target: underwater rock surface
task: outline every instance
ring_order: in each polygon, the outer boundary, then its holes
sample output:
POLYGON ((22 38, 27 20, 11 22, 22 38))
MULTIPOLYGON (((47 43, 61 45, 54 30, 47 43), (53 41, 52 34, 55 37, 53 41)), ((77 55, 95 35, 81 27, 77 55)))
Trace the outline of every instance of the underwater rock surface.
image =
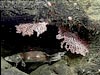
POLYGON ((81 5, 91 20, 93 20, 100 21, 100 0, 74 0, 76 1, 81 5))
MULTIPOLYGON (((28 72, 29 68, 28 70, 29 67, 33 68, 32 67, 35 69, 32 69, 30 73, 26 74, 25 71, 19 69, 19 67, 16 68, 12 65, 4 60, 3 57, 1 57, 1 75, 100 75, 100 34, 99 33, 92 42, 89 47, 89 52, 85 57, 79 56, 72 54, 71 55, 67 53, 61 60, 52 64, 42 64, 37 66, 33 64, 34 65, 30 65, 27 69, 28 72)), ((25 22, 30 22, 34 20, 34 17, 41 11, 39 11, 36 9, 34 9, 34 2, 35 0, 27 1, 16 0, 15 3, 13 0, 12 2, 8 0, 4 0, 0 2, 1 20, 3 28, 7 26, 7 24, 9 24, 6 32, 6 28, 4 29, 5 33, 9 31, 13 32, 11 28, 10 30, 10 26, 12 26, 14 28, 12 24, 14 23, 17 24, 25 22)), ((81 18, 79 17, 84 16, 89 17, 90 21, 91 19, 93 23, 97 28, 99 32, 100 32, 100 0, 65 0, 48 0, 52 2, 53 1, 59 4, 55 7, 58 7, 60 4, 60 2, 66 4, 61 6, 62 7, 59 11, 60 7, 57 9, 56 10, 63 14, 60 15, 62 16, 58 16, 58 18, 64 18, 64 15, 76 17, 76 16, 80 16, 77 18, 81 18), (62 6, 66 6, 66 9, 64 11, 65 7, 62 6), (96 25, 94 24, 99 23, 96 25), (63 11, 65 12, 62 12, 63 11)), ((8 56, 10 53, 10 55, 13 54, 15 47, 17 48, 24 43, 20 42, 22 43, 17 42, 18 46, 13 46, 8 46, 10 41, 6 43, 8 44, 6 48, 6 49, 2 49, 1 52, 2 56, 8 56), (9 51, 7 48, 12 49, 13 47, 13 50, 9 51)), ((57 15, 53 16, 51 15, 50 19, 55 18, 56 16, 57 15)), ((32 37, 31 36, 31 40, 33 40, 37 41, 38 40, 32 37)), ((22 40, 18 39, 16 40, 12 42, 20 41, 22 40)), ((43 15, 44 19, 47 14, 43 15)), ((15 49, 15 53, 17 50, 19 49, 15 49)), ((16 36, 16 35, 12 37, 15 38, 16 36)), ((23 41, 27 40, 27 38, 24 40, 23 41)), ((47 10, 44 11, 48 12, 47 10)), ((43 13, 45 13, 46 12, 41 12, 43 13)), ((37 0, 37 1, 41 1, 39 0, 37 0)), ((54 32, 53 30, 52 34, 54 32)), ((4 37, 3 35, 2 39, 4 37)), ((22 37, 21 37, 22 39, 24 38, 22 37)), ((13 39, 11 38, 10 38, 11 40, 13 39)), ((51 36, 47 37, 48 38, 51 36)), ((22 66, 21 69, 23 68, 22 66)), ((47 6, 46 8, 48 8, 47 6)), ((14 34, 16 33, 12 33, 14 34)), ((8 36, 11 36, 12 34, 11 35, 8 36)), ((8 37, 7 39, 9 39, 8 37)), ((4 41, 3 39, 2 41, 4 41)), ((38 43, 40 43, 39 41, 38 43)), ((13 45, 12 43, 11 45, 13 45)))
POLYGON ((4 57, 1 57, 1 69, 8 69, 12 67, 12 65, 11 65, 2 58, 4 57))
POLYGON ((14 67, 11 68, 6 70, 1 69, 1 75, 29 75, 21 71, 14 67))
POLYGON ((69 67, 67 65, 66 61, 62 60, 52 65, 51 66, 46 64, 42 66, 41 66, 37 69, 29 74, 32 75, 72 75, 72 74, 69 67))

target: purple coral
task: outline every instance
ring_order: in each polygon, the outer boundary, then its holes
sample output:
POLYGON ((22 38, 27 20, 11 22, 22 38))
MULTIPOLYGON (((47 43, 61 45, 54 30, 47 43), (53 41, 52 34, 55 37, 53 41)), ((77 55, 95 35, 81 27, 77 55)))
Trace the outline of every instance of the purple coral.
POLYGON ((22 36, 28 35, 29 36, 33 35, 35 30, 37 33, 37 37, 41 34, 47 30, 46 24, 47 26, 48 24, 48 22, 41 22, 37 23, 27 23, 14 26, 16 27, 16 33, 22 33, 22 36))
POLYGON ((67 31, 62 33, 61 29, 60 29, 57 36, 56 35, 56 39, 61 40, 59 39, 64 39, 61 43, 61 48, 65 48, 67 51, 71 51, 71 53, 81 54, 81 55, 85 56, 86 54, 87 52, 88 54, 88 48, 87 47, 83 42, 83 40, 82 40, 74 33, 67 31), (64 44, 65 44, 65 45, 64 46, 64 44))

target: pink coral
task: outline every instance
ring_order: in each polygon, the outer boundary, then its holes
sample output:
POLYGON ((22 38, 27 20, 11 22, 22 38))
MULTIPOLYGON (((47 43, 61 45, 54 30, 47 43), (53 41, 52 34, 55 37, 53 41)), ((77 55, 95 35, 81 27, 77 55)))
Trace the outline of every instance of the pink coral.
POLYGON ((22 36, 28 35, 29 36, 33 35, 35 30, 37 33, 37 37, 41 34, 47 30, 46 24, 47 26, 48 24, 48 22, 41 22, 37 23, 27 23, 14 26, 16 27, 16 33, 22 33, 22 36))
POLYGON ((70 49, 71 53, 73 53, 80 54, 84 56, 85 56, 88 51, 88 50, 87 46, 83 43, 83 40, 82 40, 74 33, 67 31, 62 33, 60 29, 58 33, 60 33, 55 37, 60 40, 60 39, 64 39, 61 43, 61 48, 65 48, 68 52, 70 49), (64 44, 65 44, 65 45, 64 46, 64 44))

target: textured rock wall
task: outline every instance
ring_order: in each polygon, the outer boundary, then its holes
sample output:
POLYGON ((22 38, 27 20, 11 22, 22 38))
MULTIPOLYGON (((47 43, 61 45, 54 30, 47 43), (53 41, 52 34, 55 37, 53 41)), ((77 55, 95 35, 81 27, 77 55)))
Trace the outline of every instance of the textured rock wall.
MULTIPOLYGON (((40 75, 41 72, 41 75, 72 75, 100 75, 100 34, 98 34, 94 41, 90 44, 89 50, 89 54, 88 54, 84 57, 72 55, 65 55, 63 59, 55 63, 50 65, 46 64, 43 65, 38 67, 37 69, 32 71, 30 74, 31 75, 40 75)), ((67 8, 66 7, 66 11, 64 6, 63 8, 61 4, 62 9, 60 12, 59 8, 60 10, 59 6, 57 10, 58 11, 63 14, 68 16, 70 15, 75 17, 77 15, 82 16, 80 15, 87 16, 88 16, 91 21, 92 19, 93 25, 94 23, 97 28, 99 32, 100 30, 100 0, 50 0, 59 4, 60 2, 65 4, 67 8), (66 12, 61 12, 64 11, 66 12), (73 15, 74 14, 76 15, 73 15), (97 23, 99 24, 96 24, 97 23)), ((33 21, 35 16, 36 16, 38 11, 36 8, 34 11, 34 0, 32 1, 23 1, 19 0, 13 1, 5 0, 0 2, 1 19, 2 22, 9 21, 11 21, 16 20, 13 22, 20 22, 33 21)), ((12 72, 14 68, 8 70, 7 71, 1 70, 2 71, 2 75, 7 75, 8 71, 12 72)), ((7 66, 4 64, 0 64, 2 65, 1 68, 7 66)), ((7 62, 8 66, 10 65, 7 62)), ((5 61, 1 59, 1 60, 5 62, 5 61)), ((22 75, 26 75, 28 74, 24 74, 22 75)), ((30 66, 33 67, 34 69, 34 66, 30 66)), ((17 74, 16 71, 15 73, 17 74)), ((39 1, 41 0, 37 0, 39 1)), ((48 8, 47 6, 46 8, 48 8)))

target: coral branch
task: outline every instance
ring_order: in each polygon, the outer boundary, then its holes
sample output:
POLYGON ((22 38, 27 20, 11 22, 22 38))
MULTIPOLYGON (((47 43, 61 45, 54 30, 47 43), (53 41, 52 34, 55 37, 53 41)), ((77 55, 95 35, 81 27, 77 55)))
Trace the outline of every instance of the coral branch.
POLYGON ((67 51, 71 51, 71 53, 81 54, 81 55, 85 56, 88 51, 88 50, 87 46, 83 43, 83 40, 79 38, 76 34, 68 31, 62 33, 61 30, 62 32, 61 28, 58 33, 59 33, 56 37, 56 39, 60 39, 58 40, 63 39, 64 39, 61 43, 61 48, 65 48, 67 51))
POLYGON ((48 22, 40 22, 38 23, 29 23, 17 25, 15 26, 16 28, 16 33, 22 33, 22 36, 28 35, 29 36, 33 35, 35 30, 37 33, 37 37, 41 34, 47 30, 46 24, 47 26, 48 24, 48 22))

